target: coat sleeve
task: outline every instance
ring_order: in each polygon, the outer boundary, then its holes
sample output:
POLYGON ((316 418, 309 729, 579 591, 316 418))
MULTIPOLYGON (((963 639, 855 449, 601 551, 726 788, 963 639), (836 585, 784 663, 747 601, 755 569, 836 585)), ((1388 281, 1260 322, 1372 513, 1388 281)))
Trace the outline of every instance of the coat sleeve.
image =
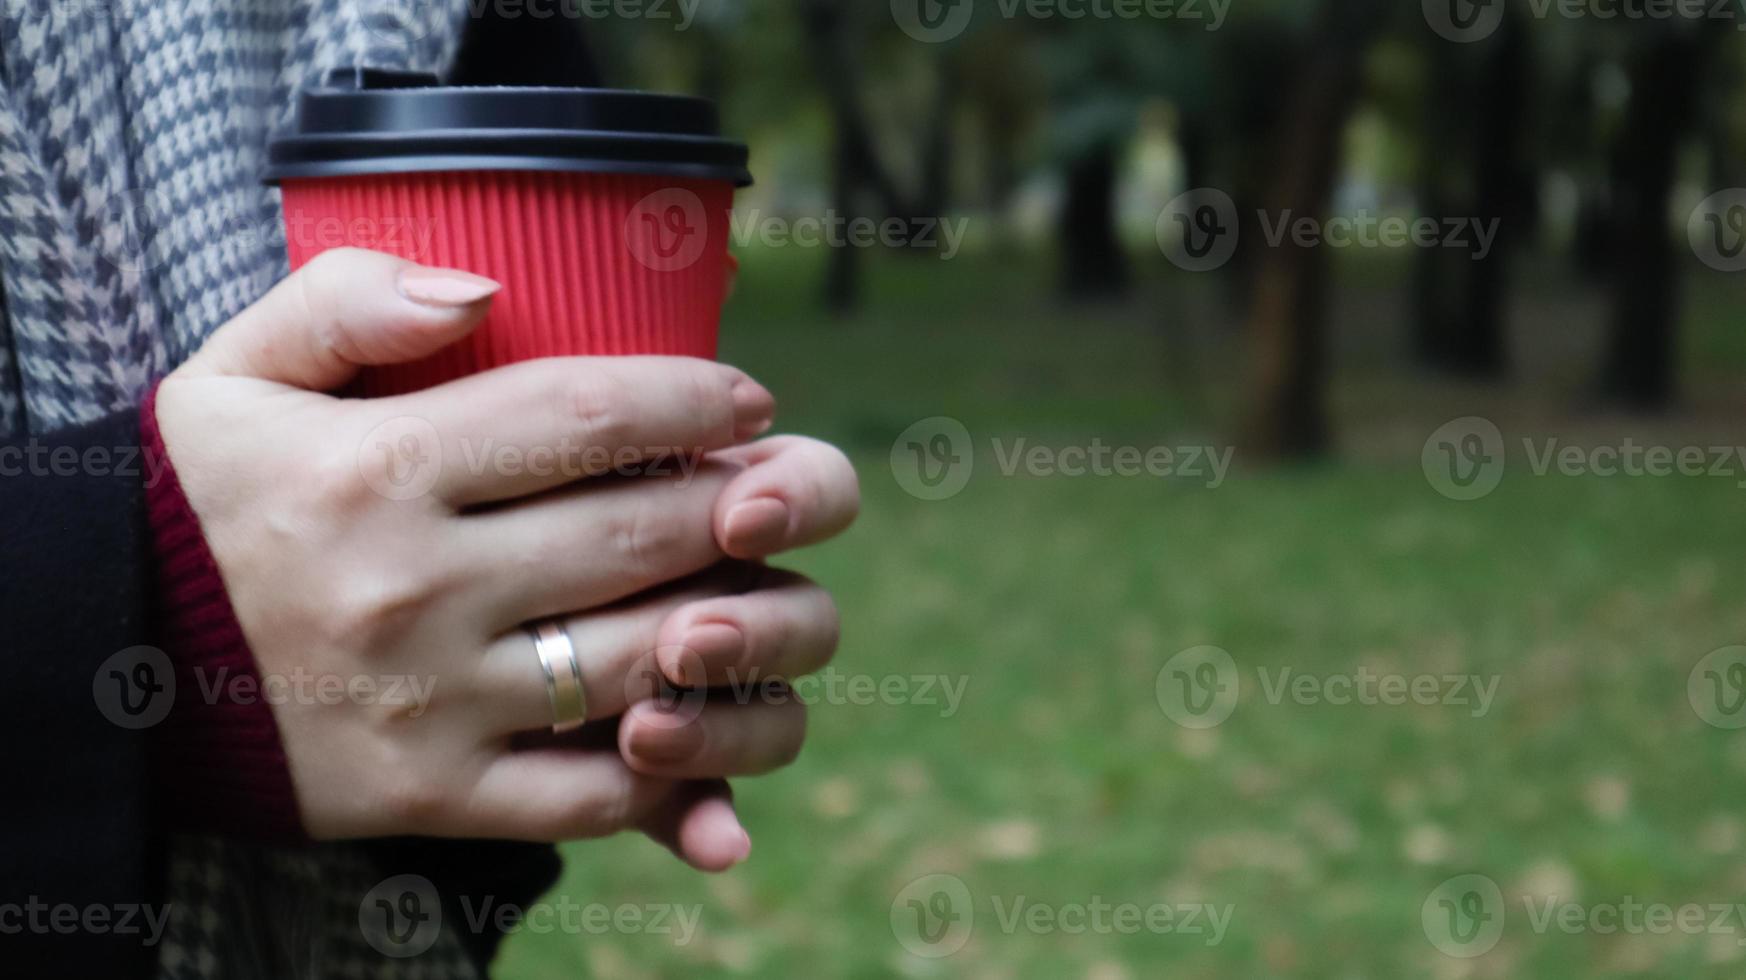
POLYGON ((149 654, 153 626, 148 620, 149 541, 144 509, 146 469, 140 450, 137 413, 127 411, 83 427, 23 442, 0 443, 0 513, 4 566, 0 573, 0 738, 0 785, 7 787, 0 811, 0 928, 11 974, 137 977, 149 973, 155 937, 138 927, 158 905, 150 820, 147 726, 134 727, 151 713, 157 663, 149 654))

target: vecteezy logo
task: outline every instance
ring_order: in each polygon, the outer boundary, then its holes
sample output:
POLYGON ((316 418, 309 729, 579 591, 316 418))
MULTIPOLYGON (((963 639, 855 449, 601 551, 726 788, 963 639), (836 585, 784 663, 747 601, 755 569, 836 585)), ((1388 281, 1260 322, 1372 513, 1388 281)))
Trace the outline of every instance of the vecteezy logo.
POLYGON ((890 465, 896 482, 907 492, 920 500, 935 501, 947 499, 960 493, 969 481, 974 465, 974 450, 969 430, 958 420, 944 415, 917 421, 898 436, 890 451, 890 465))
POLYGON ((370 890, 360 903, 358 917, 361 932, 371 947, 387 957, 406 958, 422 954, 434 944, 441 930, 442 908, 435 887, 426 877, 413 874, 402 874, 385 879, 370 890))
POLYGON ((626 673, 624 684, 625 704, 636 704, 643 701, 653 701, 658 711, 644 717, 643 722, 671 730, 684 727, 697 719, 702 713, 709 699, 706 685, 678 687, 667 681, 661 663, 675 664, 683 677, 701 676, 705 666, 698 652, 681 644, 656 647, 653 657, 646 657, 626 673))
POLYGON ((1713 651, 1700 660, 1688 676, 1687 695, 1694 712, 1706 723, 1717 728, 1731 730, 1746 727, 1746 646, 1729 646, 1713 651))
POLYGON ((416 499, 430 492, 441 474, 443 455, 442 441, 434 425, 427 420, 412 416, 402 416, 381 423, 368 434, 359 447, 357 464, 360 475, 374 492, 390 500, 401 501, 416 499))
POLYGON ((1234 711, 1240 696, 1240 678, 1235 662, 1228 652, 1216 646, 1198 646, 1176 653, 1160 670, 1155 681, 1155 696, 1164 714, 1179 725, 1191 729, 1209 729, 1223 723, 1234 711))
POLYGON ((1239 222, 1235 203, 1226 192, 1212 188, 1199 188, 1177 196, 1163 209, 1155 225, 1155 236, 1161 250, 1172 263, 1185 271, 1198 272, 1210 271, 1224 266, 1234 256, 1239 240, 1239 222))
POLYGON ((1426 936, 1438 950, 1451 957, 1466 959, 1482 955, 1494 948, 1500 939, 1504 928, 1504 904, 1501 890, 1495 881, 1483 875, 1467 874, 1446 880, 1428 895, 1421 908, 1421 923, 1426 936))
POLYGON ((925 43, 941 43, 957 37, 968 27, 973 15, 973 0, 891 0, 891 8, 895 22, 908 36, 925 43))
POLYGON ((1442 495, 1452 500, 1467 501, 1479 499, 1491 493, 1501 481, 1506 463, 1502 433, 1490 420, 1478 417, 1465 417, 1448 422, 1433 432, 1424 445, 1421 456, 1422 469, 1430 485, 1442 495))
POLYGON ((890 907, 890 923, 894 936, 905 950, 918 957, 937 959, 950 956, 962 949, 971 937, 974 926, 974 906, 968 886, 958 877, 948 874, 931 874, 912 881, 897 894, 890 907))
POLYGON ((1458 43, 1470 43, 1485 39, 1497 31, 1505 16, 1504 0, 1423 0, 1424 16, 1431 29, 1446 40, 1458 43))
POLYGON ((1688 238, 1693 251, 1705 265, 1719 272, 1746 272, 1746 188, 1735 188, 1716 193, 1699 203, 1688 220, 1688 238))
POLYGON ((689 268, 703 256, 708 242, 708 216, 700 196, 687 189, 675 187, 656 191, 642 198, 628 213, 623 229, 626 246, 637 261, 652 271, 671 272, 689 268))
POLYGON ((141 645, 127 648, 110 655, 98 668, 93 678, 93 698, 100 712, 112 723, 125 729, 138 730, 151 727, 163 721, 173 706, 176 694, 176 682, 171 662, 164 652, 154 647, 141 645))

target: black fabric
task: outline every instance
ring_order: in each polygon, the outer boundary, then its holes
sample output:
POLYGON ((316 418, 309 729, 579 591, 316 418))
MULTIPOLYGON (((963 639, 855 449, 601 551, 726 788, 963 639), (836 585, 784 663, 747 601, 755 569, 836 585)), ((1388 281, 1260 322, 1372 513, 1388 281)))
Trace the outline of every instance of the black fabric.
MULTIPOLYGON (((130 411, 86 427, 27 442, 0 443, 0 527, 4 541, 0 602, 0 739, 0 785, 7 786, 0 813, 0 976, 153 977, 157 937, 149 924, 163 916, 162 838, 152 825, 146 730, 129 730, 104 713, 116 710, 107 661, 121 651, 152 643, 157 634, 149 607, 150 541, 143 498, 148 473, 138 451, 138 415, 130 411), (80 919, 101 914, 106 924, 98 930, 55 920, 57 906, 80 919)), ((510 843, 405 839, 377 842, 371 850, 387 873, 422 873, 446 896, 528 905, 556 880, 559 863, 553 847, 510 843)), ((484 969, 502 936, 462 932, 471 953, 484 969)))
POLYGON ((119 921, 131 909, 136 926, 146 905, 161 909, 149 819, 145 733, 114 725, 101 711, 94 686, 100 666, 118 651, 150 642, 144 574, 148 544, 136 415, 125 412, 85 427, 26 442, 0 444, 0 519, 4 535, 0 619, 5 674, 0 679, 0 784, 7 787, 0 809, 0 957, 9 976, 146 976, 155 956, 147 933, 122 934, 119 921), (76 907, 78 916, 106 915, 112 926, 61 932, 53 906, 76 907))
POLYGON ((395 838, 374 842, 369 850, 385 876, 404 872, 417 873, 427 878, 444 901, 444 923, 454 923, 458 937, 484 972, 501 944, 503 935, 491 927, 477 933, 469 927, 468 909, 495 908, 507 905, 528 908, 557 881, 562 865, 555 847, 507 841, 395 838))
POLYGON ((606 84, 591 52, 582 18, 526 16, 522 11, 497 10, 495 4, 478 17, 470 19, 447 82, 456 85, 552 86, 559 87, 600 87, 606 84))
MULTIPOLYGON (((0 786, 0 977, 151 978, 157 955, 140 923, 143 911, 163 914, 162 837, 152 825, 146 734, 112 723, 98 707, 97 672, 117 652, 153 641, 156 633, 148 608, 150 556, 136 413, 129 412, 28 442, 0 442, 0 682, 0 786), (109 918, 105 929, 58 931, 54 916, 57 905, 109 918), (121 932, 123 916, 140 932, 121 932)), ((390 840, 371 848, 385 867, 425 874, 445 896, 492 896, 499 902, 530 903, 556 880, 560 862, 553 847, 478 841, 390 840)), ((454 80, 460 84, 598 85, 600 81, 578 30, 555 29, 543 20, 485 18, 471 23, 454 80)), ((476 959, 488 963, 502 937, 463 933, 476 959)))

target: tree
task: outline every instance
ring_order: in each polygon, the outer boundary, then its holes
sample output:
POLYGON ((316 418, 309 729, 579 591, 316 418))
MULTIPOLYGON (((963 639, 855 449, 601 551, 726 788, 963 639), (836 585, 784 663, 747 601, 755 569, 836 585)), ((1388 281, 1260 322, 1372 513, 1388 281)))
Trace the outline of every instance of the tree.
MULTIPOLYGON (((830 208, 845 222, 856 217, 858 193, 865 183, 887 180, 876 158, 870 126, 860 104, 856 28, 851 9, 833 0, 801 0, 802 18, 817 77, 821 81, 833 124, 830 173, 830 208)), ((827 311, 840 314, 854 308, 859 302, 859 257, 857 248, 831 248, 822 298, 827 311)))
MULTIPOLYGON (((932 111, 919 140, 918 195, 906 194, 885 164, 878 149, 873 125, 862 100, 861 54, 869 45, 857 6, 833 0, 800 0, 800 12, 815 74, 821 84, 832 123, 831 208, 844 221, 853 221, 861 212, 862 196, 865 191, 887 217, 899 217, 914 231, 930 219, 942 215, 948 203, 951 171, 951 134, 959 77, 954 60, 955 44, 940 44, 932 111)), ((855 308, 859 298, 859 257, 855 248, 832 248, 823 297, 826 309, 839 314, 855 308)))
MULTIPOLYGON (((1290 236, 1260 254, 1256 268, 1253 309, 1247 321, 1252 358, 1246 417, 1240 439, 1246 451, 1261 458, 1305 458, 1325 452, 1329 441, 1325 401, 1325 343, 1329 272, 1326 249, 1294 242, 1290 236)), ((1387 0, 1322 0, 1269 155, 1275 175, 1265 199, 1272 214, 1324 218, 1329 210, 1346 124, 1360 91, 1363 55, 1382 24, 1387 0)))
POLYGON ((1613 268, 1614 305, 1600 382, 1602 400, 1635 411, 1655 411, 1670 407, 1676 392, 1676 328, 1679 316, 1679 272, 1668 219, 1680 148, 1694 124, 1701 67, 1713 33, 1689 22, 1673 21, 1652 27, 1632 25, 1634 44, 1629 56, 1630 95, 1625 122, 1612 152, 1613 268))
POLYGON ((1070 27, 1054 24, 1039 28, 1050 104, 1049 153, 1061 174, 1062 202, 1056 217, 1056 240, 1060 293, 1071 302, 1121 297, 1131 283, 1128 262, 1118 234, 1115 196, 1124 155, 1135 129, 1141 90, 1133 46, 1141 33, 1153 38, 1120 23, 1113 30, 1108 22, 1079 22, 1070 27))
POLYGON ((1083 147, 1065 165, 1063 203, 1057 218, 1063 293, 1071 301, 1118 296, 1126 292, 1130 279, 1128 264, 1116 228, 1115 195, 1119 171, 1119 154, 1125 143, 1113 135, 1106 135, 1083 147))
POLYGON ((1506 16, 1494 36, 1470 46, 1458 46, 1426 34, 1428 81, 1422 114, 1419 213, 1430 218, 1471 217, 1496 232, 1485 254, 1445 248, 1426 248, 1418 253, 1414 354, 1422 366, 1466 377, 1495 379, 1507 366, 1505 307, 1511 249, 1532 222, 1531 173, 1524 160, 1524 124, 1529 97, 1528 39, 1517 17, 1506 16))
POLYGON ((1253 303, 1255 275, 1266 240, 1260 219, 1274 174, 1272 156, 1260 151, 1274 141, 1289 103, 1281 94, 1292 90, 1297 63, 1301 57, 1302 36, 1310 25, 1296 22, 1304 15, 1282 9, 1243 19, 1233 18, 1201 79, 1220 79, 1205 98, 1213 126, 1209 176, 1187 186, 1218 186, 1233 198, 1238 216, 1237 247, 1230 264, 1229 284, 1233 307, 1246 315, 1253 303))

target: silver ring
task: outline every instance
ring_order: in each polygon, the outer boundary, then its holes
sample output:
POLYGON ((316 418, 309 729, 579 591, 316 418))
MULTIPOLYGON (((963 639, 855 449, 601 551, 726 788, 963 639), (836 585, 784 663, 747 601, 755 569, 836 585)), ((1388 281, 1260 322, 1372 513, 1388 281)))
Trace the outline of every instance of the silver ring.
POLYGON ((561 734, 581 727, 586 719, 586 697, 574 646, 566 631, 558 621, 550 620, 528 626, 544 675, 553 714, 552 732, 561 734))

